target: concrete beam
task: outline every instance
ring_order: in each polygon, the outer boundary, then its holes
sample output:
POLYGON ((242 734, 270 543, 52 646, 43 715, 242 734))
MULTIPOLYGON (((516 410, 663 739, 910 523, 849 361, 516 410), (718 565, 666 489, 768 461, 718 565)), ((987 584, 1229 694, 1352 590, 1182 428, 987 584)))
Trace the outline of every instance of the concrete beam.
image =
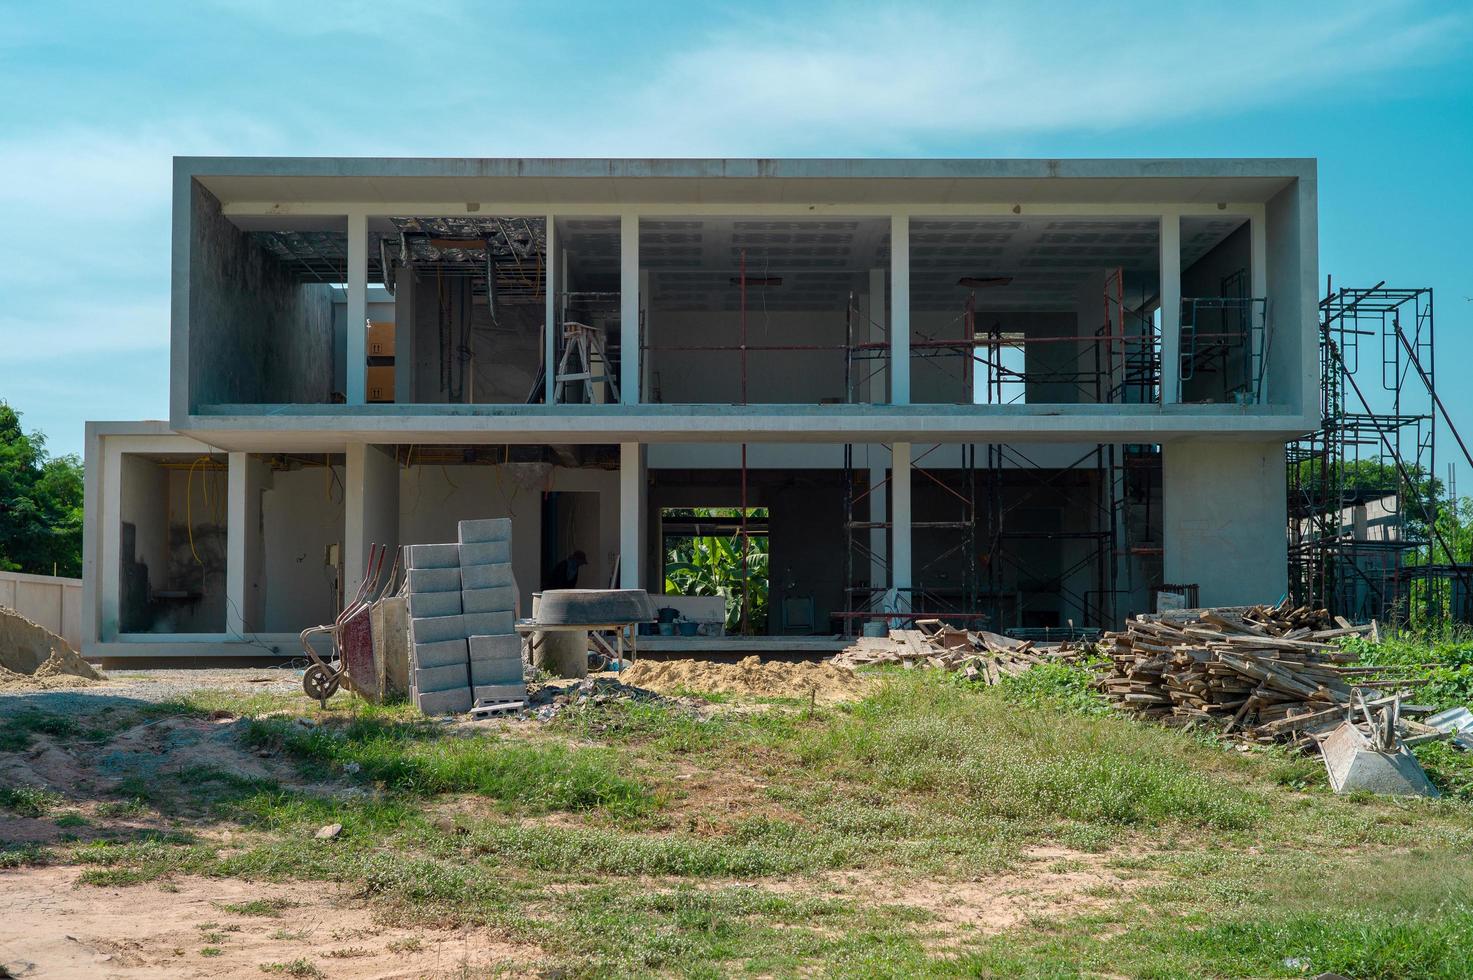
POLYGON ((910 216, 906 214, 891 215, 890 330, 891 341, 889 403, 907 406, 910 402, 910 263, 909 240, 910 216))
POLYGON ((643 565, 646 524, 646 480, 645 447, 638 443, 621 443, 619 496, 620 588, 635 589, 644 587, 643 565))
POLYGON ((348 214, 347 248, 346 357, 346 402, 351 405, 366 404, 366 331, 367 309, 367 219, 363 211, 348 214))

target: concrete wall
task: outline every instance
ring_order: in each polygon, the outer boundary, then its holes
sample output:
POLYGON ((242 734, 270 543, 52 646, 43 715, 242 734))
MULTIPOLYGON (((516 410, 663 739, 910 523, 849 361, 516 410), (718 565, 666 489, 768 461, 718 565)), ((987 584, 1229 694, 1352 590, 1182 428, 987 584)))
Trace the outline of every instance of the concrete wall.
POLYGON ((328 546, 344 542, 344 468, 340 464, 330 468, 313 466, 273 472, 260 496, 262 556, 259 574, 253 577, 260 592, 263 613, 260 625, 254 628, 270 633, 297 632, 309 626, 331 622, 338 610, 338 568, 325 562, 328 546))
POLYGON ((1167 583, 1199 585, 1202 605, 1229 605, 1279 601, 1287 590, 1287 507, 1285 485, 1285 456, 1283 444, 1224 440, 1187 440, 1163 445, 1163 496, 1164 576, 1167 583))
MULTIPOLYGON (((786 597, 813 598, 817 632, 827 633, 830 613, 845 609, 843 590, 845 569, 844 510, 840 472, 763 470, 749 472, 747 506, 769 509, 769 633, 781 630, 779 611, 786 597)), ((647 588, 658 593, 663 587, 663 555, 659 554, 661 510, 676 507, 735 507, 741 504, 739 471, 651 470, 652 483, 648 497, 648 545, 653 561, 647 574, 647 588)))
POLYGON ((21 615, 65 639, 73 649, 80 650, 81 638, 81 611, 83 587, 82 580, 69 578, 0 571, 0 606, 14 610, 21 615))
POLYGON ((218 199, 195 184, 192 195, 192 223, 190 243, 188 328, 189 402, 192 412, 202 405, 234 403, 327 403, 334 381, 332 288, 324 284, 298 284, 280 265, 223 216, 218 199))
MULTIPOLYGON (((1093 390, 1081 391, 1071 376, 1087 363, 1091 368, 1094 360, 1085 345, 1063 342, 1044 342, 1029 345, 1025 350, 1024 371, 1035 377, 1026 382, 1023 399, 1013 404, 1069 404, 1095 400, 1093 390)), ((948 351, 939 356, 926 356, 916 347, 911 360, 911 402, 919 404, 973 404, 973 387, 966 383, 964 372, 967 368, 963 353, 948 351)), ((1005 334, 1023 333, 1028 338, 1077 337, 1081 333, 1079 313, 1071 311, 1039 312, 977 310, 974 324, 978 333, 997 327, 1005 334)), ((912 342, 963 336, 964 331, 959 306, 957 313, 921 312, 912 313, 912 342)), ((974 378, 985 377, 986 365, 975 360, 970 367, 974 378)))
MULTIPOLYGON (((1249 223, 1245 223, 1181 273, 1181 297, 1186 298, 1218 297, 1223 295, 1223 280, 1237 273, 1243 273, 1244 279, 1242 296, 1251 296, 1251 237, 1249 223)), ((1192 378, 1182 377, 1182 402, 1223 402, 1229 400, 1227 392, 1244 385, 1252 386, 1253 381, 1241 356, 1231 357, 1222 373, 1194 373, 1192 378)), ((1198 327, 1199 332, 1226 332, 1239 329, 1244 325, 1236 314, 1200 309, 1198 327)))
POLYGON ((396 369, 410 371, 412 399, 418 403, 470 403, 520 404, 526 402, 542 363, 541 335, 544 311, 541 305, 500 304, 494 320, 484 300, 471 300, 468 278, 450 277, 440 280, 431 272, 405 273, 399 279, 396 307, 400 316, 409 318, 399 331, 401 339, 408 335, 408 348, 396 353, 396 369), (441 335, 440 312, 443 299, 453 330, 448 346, 441 335), (447 355, 452 377, 448 385, 443 373, 447 355), (460 351, 463 346, 473 355, 467 364, 460 351))
POLYGON ((614 471, 586 469, 576 470, 517 464, 498 466, 445 466, 417 464, 401 469, 399 522, 400 544, 454 542, 459 519, 506 518, 513 520, 513 569, 521 595, 523 615, 530 615, 531 593, 540 590, 542 578, 542 490, 596 491, 599 495, 599 547, 586 550, 591 564, 583 570, 580 582, 607 584, 612 570, 612 557, 618 554, 618 474, 614 471))
MULTIPOLYGON (((748 404, 818 403, 827 400, 844 400, 846 327, 843 312, 776 312, 763 315, 759 306, 747 312, 747 344, 752 345, 831 345, 836 349, 821 351, 747 351, 748 404)), ((650 362, 651 384, 645 400, 653 402, 736 404, 740 402, 741 354, 737 351, 651 351, 645 353, 650 362)), ((656 311, 650 313, 646 336, 648 345, 736 345, 741 342, 740 314, 722 312, 656 311)), ((856 368, 856 376, 864 372, 863 366, 856 368)))
POLYGON ((1317 195, 1315 179, 1302 178, 1269 200, 1265 210, 1266 221, 1265 270, 1267 285, 1270 352, 1265 387, 1270 402, 1297 406, 1307 418, 1318 418, 1318 295, 1324 284, 1319 281, 1317 242, 1317 195))
POLYGON ((167 589, 170 576, 169 553, 168 473, 164 467, 144 457, 124 454, 120 459, 120 514, 122 526, 122 544, 119 559, 119 631, 124 632, 147 631, 153 627, 154 616, 150 608, 150 595, 153 590, 167 589))

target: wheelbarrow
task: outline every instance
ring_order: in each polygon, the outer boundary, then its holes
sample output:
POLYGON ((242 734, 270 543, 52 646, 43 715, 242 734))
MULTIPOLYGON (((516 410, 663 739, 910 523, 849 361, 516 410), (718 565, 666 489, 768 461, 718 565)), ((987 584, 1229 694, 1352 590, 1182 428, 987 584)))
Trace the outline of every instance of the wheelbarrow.
POLYGON ((345 682, 350 690, 354 689, 355 677, 370 678, 375 676, 369 611, 374 602, 390 591, 398 576, 399 564, 398 549, 370 545, 367 570, 352 600, 347 603, 331 624, 309 627, 300 633, 303 652, 311 662, 302 676, 305 694, 325 706, 327 701, 345 682), (314 648, 311 639, 326 635, 330 652, 326 659, 314 648), (384 566, 391 549, 395 556, 385 577, 384 566))

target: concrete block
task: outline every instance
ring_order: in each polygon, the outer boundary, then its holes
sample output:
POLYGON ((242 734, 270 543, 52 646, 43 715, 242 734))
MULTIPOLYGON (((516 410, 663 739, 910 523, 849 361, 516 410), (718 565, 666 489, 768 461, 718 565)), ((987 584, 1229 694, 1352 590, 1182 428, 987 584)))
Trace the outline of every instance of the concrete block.
POLYGON ((510 610, 505 612, 464 614, 460 617, 466 636, 489 636, 513 633, 514 617, 510 610))
POLYGON ((470 677, 473 686, 491 684, 524 684, 524 674, 521 661, 519 657, 515 661, 495 660, 475 661, 470 664, 470 677))
POLYGON ((461 569, 457 568, 412 568, 407 571, 408 592, 436 592, 457 591, 461 589, 461 569))
POLYGON ((415 689, 419 692, 433 692, 467 686, 469 678, 468 664, 461 663, 429 668, 416 668, 414 675, 415 689))
POLYGON ((458 539, 460 544, 492 542, 510 542, 512 525, 509 518, 497 519, 463 520, 458 523, 458 539))
POLYGON ((474 701, 486 701, 525 700, 527 693, 525 684, 519 683, 492 683, 483 685, 475 685, 472 689, 474 701))
POLYGON ((465 640, 449 640, 445 641, 414 644, 414 666, 421 668, 433 668, 456 664, 464 664, 468 662, 468 648, 465 640))
POLYGON ((410 545, 406 547, 406 562, 409 569, 457 568, 460 564, 459 545, 453 544, 426 544, 410 545))
POLYGON ((461 546, 461 567, 477 565, 502 564, 511 562, 510 540, 466 544, 461 546))
POLYGON ((469 636, 468 643, 469 658, 473 661, 489 661, 501 659, 509 659, 521 664, 522 638, 519 634, 489 635, 477 635, 469 636))
POLYGON ((471 613, 512 612, 515 607, 515 593, 510 585, 487 588, 464 589, 461 594, 461 609, 457 610, 471 613))
POLYGON ((458 615, 411 619, 411 639, 417 645, 452 640, 464 641, 466 635, 464 618, 458 615))
POLYGON ((457 615, 462 612, 462 593, 455 591, 443 592, 410 592, 408 596, 408 606, 411 616, 417 618, 439 617, 457 615))
POLYGON ((427 715, 442 715, 469 712, 474 702, 472 691, 468 685, 457 688, 430 692, 417 692, 415 698, 416 704, 421 712, 427 715))
POLYGON ((472 591, 513 586, 512 568, 510 562, 502 563, 463 565, 459 571, 462 586, 465 591, 472 591))

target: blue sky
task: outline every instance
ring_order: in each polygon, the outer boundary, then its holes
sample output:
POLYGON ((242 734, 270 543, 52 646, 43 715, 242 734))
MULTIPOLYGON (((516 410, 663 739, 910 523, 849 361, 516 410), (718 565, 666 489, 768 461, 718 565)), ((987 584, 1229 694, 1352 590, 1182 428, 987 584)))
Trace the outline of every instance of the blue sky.
POLYGON ((1344 284, 1430 285, 1437 289, 1440 389, 1455 417, 1473 436, 1473 388, 1461 373, 1473 360, 1473 5, 1416 2, 1040 4, 962 3, 480 3, 204 0, 118 4, 0 0, 0 205, 11 231, 0 243, 0 392, 58 452, 81 452, 84 419, 162 418, 167 412, 169 158, 176 154, 568 156, 1316 156, 1320 160, 1321 270, 1344 284))

